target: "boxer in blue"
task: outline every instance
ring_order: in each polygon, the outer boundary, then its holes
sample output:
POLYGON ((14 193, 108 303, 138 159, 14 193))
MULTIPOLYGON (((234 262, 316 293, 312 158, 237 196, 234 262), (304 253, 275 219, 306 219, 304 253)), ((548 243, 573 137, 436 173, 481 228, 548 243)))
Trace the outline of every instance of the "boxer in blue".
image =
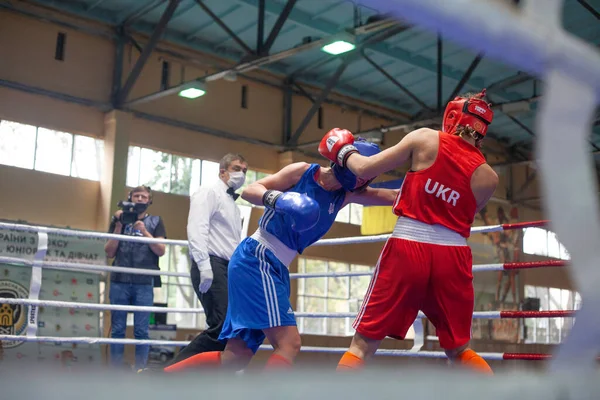
MULTIPOLYGON (((275 174, 248 185, 241 197, 253 204, 265 206, 265 211, 254 234, 242 241, 231 258, 228 269, 228 308, 225 322, 219 339, 227 342, 225 351, 202 353, 165 368, 166 373, 202 366, 220 365, 234 369, 242 369, 247 365, 266 337, 275 350, 267 362, 268 367, 289 367, 300 350, 301 342, 290 300, 290 282, 288 266, 304 249, 320 239, 331 227, 340 209, 350 202, 366 205, 392 205, 397 195, 397 190, 368 188, 370 181, 360 180, 347 169, 339 166, 323 167, 317 164, 293 163, 275 174)), ((378 145, 360 140, 354 143, 361 155, 370 156, 380 152, 378 145)))

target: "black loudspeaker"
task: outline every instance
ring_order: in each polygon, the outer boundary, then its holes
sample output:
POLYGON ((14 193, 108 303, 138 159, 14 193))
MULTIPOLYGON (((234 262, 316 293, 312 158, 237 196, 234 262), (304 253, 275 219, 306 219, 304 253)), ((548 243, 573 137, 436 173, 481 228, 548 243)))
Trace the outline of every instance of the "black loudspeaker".
MULTIPOLYGON (((538 298, 525 298, 522 303, 522 311, 539 311, 540 309, 540 299, 538 298)), ((523 323, 523 339, 528 339, 530 333, 527 326, 523 323)))
POLYGON ((540 309, 540 299, 538 298, 527 298, 523 300, 522 310, 525 311, 539 311, 540 309))
MULTIPOLYGON (((167 323, 167 312, 165 311, 164 313, 160 312, 152 312, 150 316, 150 325, 166 325, 167 323)), ((156 307, 162 307, 167 308, 167 304, 165 303, 154 303, 153 306, 156 307)))

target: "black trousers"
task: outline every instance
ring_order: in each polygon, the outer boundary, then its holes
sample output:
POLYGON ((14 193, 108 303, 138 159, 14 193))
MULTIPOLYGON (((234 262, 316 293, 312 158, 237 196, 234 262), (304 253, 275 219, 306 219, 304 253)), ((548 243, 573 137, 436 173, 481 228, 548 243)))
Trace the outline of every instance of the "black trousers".
POLYGON ((171 363, 175 363, 183 360, 200 353, 212 351, 223 351, 226 345, 218 340, 226 316, 228 301, 228 261, 215 256, 210 256, 210 262, 214 276, 212 284, 208 291, 203 294, 199 292, 200 274, 196 262, 192 260, 191 275, 192 284, 205 312, 208 329, 196 336, 192 342, 180 351, 171 363))

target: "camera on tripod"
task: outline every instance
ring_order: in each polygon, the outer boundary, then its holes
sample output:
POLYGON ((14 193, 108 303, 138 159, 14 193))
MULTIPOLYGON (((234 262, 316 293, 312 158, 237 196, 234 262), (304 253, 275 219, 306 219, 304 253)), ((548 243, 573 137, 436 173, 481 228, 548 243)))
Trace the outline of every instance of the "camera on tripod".
POLYGON ((149 205, 145 203, 136 203, 128 201, 119 201, 117 206, 123 211, 119 218, 119 222, 124 225, 129 224, 135 223, 138 219, 138 215, 146 211, 149 205))

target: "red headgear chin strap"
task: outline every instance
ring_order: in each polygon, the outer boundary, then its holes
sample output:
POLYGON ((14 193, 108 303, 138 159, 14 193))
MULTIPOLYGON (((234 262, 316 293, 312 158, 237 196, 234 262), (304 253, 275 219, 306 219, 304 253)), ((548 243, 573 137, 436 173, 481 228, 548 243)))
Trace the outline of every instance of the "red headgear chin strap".
POLYGON ((469 99, 461 97, 457 97, 448 103, 443 118, 443 131, 450 134, 454 134, 459 126, 469 126, 484 137, 488 127, 492 122, 494 113, 491 108, 492 105, 483 100, 486 89, 483 89, 480 93, 469 99))

